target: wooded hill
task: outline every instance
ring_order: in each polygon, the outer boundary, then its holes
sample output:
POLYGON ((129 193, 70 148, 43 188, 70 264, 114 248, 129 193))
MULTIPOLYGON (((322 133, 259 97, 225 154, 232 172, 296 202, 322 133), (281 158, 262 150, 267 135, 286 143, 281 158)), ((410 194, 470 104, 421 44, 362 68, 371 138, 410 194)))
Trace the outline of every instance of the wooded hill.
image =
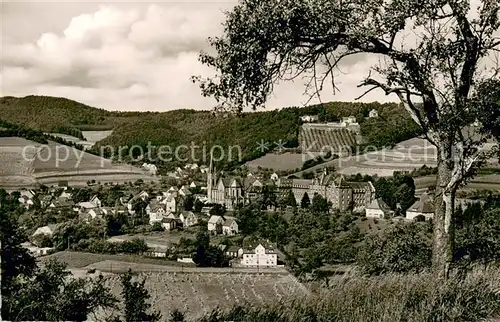
POLYGON ((146 147, 149 141, 153 146, 168 145, 174 149, 178 146, 194 144, 207 147, 207 153, 214 144, 226 147, 238 145, 242 148, 243 162, 260 157, 265 153, 257 149, 257 142, 263 140, 271 143, 280 140, 287 141, 286 147, 296 147, 298 143, 298 135, 301 123, 300 115, 319 114, 321 121, 335 121, 345 116, 355 115, 361 123, 361 129, 367 144, 382 146, 392 145, 418 134, 418 130, 402 107, 396 104, 334 102, 300 108, 290 107, 279 110, 244 113, 238 116, 216 116, 210 111, 178 110, 163 112, 113 112, 89 106, 69 99, 44 96, 28 96, 23 98, 9 97, 0 98, 0 119, 35 130, 67 134, 82 138, 81 130, 114 130, 111 136, 99 142, 94 149, 98 150, 100 146, 129 146, 138 145, 146 147), (364 119, 372 108, 378 109, 380 117, 376 119, 364 119))

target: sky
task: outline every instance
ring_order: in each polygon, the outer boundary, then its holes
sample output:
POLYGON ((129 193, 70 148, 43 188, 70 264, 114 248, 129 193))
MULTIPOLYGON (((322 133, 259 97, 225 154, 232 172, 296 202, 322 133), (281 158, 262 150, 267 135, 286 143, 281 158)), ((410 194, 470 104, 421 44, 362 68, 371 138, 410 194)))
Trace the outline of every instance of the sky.
MULTIPOLYGON (((237 1, 164 1, 151 3, 134 1, 100 3, 92 1, 6 1, 1 3, 1 50, 2 58, 0 84, 0 96, 48 95, 65 97, 108 110, 145 111, 164 111, 183 108, 205 110, 213 108, 217 103, 212 99, 202 97, 198 86, 190 81, 192 75, 210 76, 215 72, 197 61, 200 50, 208 50, 207 37, 221 35, 225 10, 230 10, 237 1)), ((362 56, 345 62, 337 73, 336 83, 339 89, 334 95, 331 86, 322 92, 321 101, 352 101, 365 91, 356 87, 363 78, 367 76, 369 67, 378 61, 362 56)), ((266 108, 271 109, 289 106, 303 106, 310 97, 304 94, 304 80, 299 80, 282 83, 277 86, 266 108)), ((361 100, 367 102, 376 100, 381 102, 394 101, 395 97, 386 95, 381 91, 373 91, 361 100)))

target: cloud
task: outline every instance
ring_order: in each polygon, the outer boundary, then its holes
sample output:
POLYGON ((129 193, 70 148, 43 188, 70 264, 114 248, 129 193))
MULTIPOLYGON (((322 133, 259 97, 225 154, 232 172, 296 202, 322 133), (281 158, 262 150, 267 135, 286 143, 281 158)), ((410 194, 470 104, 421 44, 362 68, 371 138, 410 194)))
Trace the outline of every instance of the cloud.
MULTIPOLYGON (((224 17, 223 10, 231 7, 234 3, 199 2, 186 4, 181 2, 149 4, 145 5, 132 3, 77 8, 78 4, 73 2, 71 9, 60 7, 71 6, 55 2, 35 4, 37 9, 29 10, 33 23, 29 32, 36 35, 36 39, 19 36, 13 28, 4 28, 1 74, 2 95, 12 95, 21 96, 33 94, 63 96, 94 106, 112 110, 166 110, 182 108, 209 109, 215 105, 215 100, 201 96, 198 86, 189 80, 192 75, 212 75, 213 71, 198 63, 198 52, 208 49, 206 39, 221 34, 221 23, 224 17), (50 19, 57 19, 58 10, 68 14, 60 16, 61 21, 66 21, 65 25, 59 29, 48 23, 49 18, 37 19, 44 12, 51 12, 50 19), (38 34, 34 33, 35 29, 43 31, 38 34)), ((330 83, 325 83, 321 101, 337 100, 352 101, 366 89, 356 88, 360 81, 368 75, 369 68, 378 62, 378 57, 361 55, 349 58, 337 73, 336 84, 340 90, 334 96, 330 83)), ((277 86, 268 103, 268 109, 286 106, 301 106, 308 101, 309 96, 304 95, 304 79, 291 82, 285 82, 277 86)), ((394 101, 396 97, 384 95, 381 91, 372 91, 362 101, 394 101)), ((11 8, 7 11, 18 16, 27 11, 11 8)), ((15 19, 8 16, 14 26, 15 19)))
POLYGON ((206 37, 219 33, 223 14, 218 8, 203 6, 196 8, 192 6, 187 11, 185 7, 151 5, 145 8, 132 8, 126 9, 114 6, 103 6, 94 13, 78 15, 72 18, 68 26, 60 33, 44 33, 35 41, 18 44, 10 42, 4 43, 1 72, 3 95, 18 95, 39 94, 64 96, 109 109, 148 110, 162 110, 178 108, 210 108, 214 103, 202 98, 196 85, 190 82, 189 77, 196 74, 208 74, 212 72, 197 62, 199 51, 207 46, 206 37))

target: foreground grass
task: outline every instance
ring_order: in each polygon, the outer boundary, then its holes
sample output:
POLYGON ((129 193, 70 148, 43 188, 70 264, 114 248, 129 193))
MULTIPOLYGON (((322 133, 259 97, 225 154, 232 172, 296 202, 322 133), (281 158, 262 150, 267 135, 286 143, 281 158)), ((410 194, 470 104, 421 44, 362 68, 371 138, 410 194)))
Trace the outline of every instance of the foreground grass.
POLYGON ((419 322, 424 321, 479 321, 490 318, 500 318, 500 268, 491 267, 484 269, 475 269, 465 276, 455 275, 447 281, 439 281, 429 274, 407 275, 386 275, 378 277, 349 276, 333 281, 329 287, 325 287, 315 294, 306 299, 295 299, 262 307, 243 305, 234 308, 228 312, 214 311, 199 322, 239 321, 244 322, 266 322, 270 321, 289 322, 299 321, 303 322, 342 321, 348 322, 385 321, 419 322))

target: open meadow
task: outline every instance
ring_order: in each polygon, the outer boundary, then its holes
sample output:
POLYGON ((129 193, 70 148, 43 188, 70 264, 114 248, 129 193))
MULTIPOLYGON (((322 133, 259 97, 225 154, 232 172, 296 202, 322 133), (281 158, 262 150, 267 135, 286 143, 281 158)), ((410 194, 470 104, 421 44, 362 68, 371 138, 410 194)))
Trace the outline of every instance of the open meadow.
POLYGON ((86 186, 88 181, 92 180, 103 183, 109 182, 116 183, 132 182, 141 179, 146 182, 159 181, 159 179, 149 175, 139 168, 123 164, 113 164, 111 160, 87 153, 83 151, 50 141, 46 146, 41 144, 21 138, 13 137, 0 138, 0 187, 9 188, 18 188, 33 187, 38 184, 51 185, 56 185, 61 181, 67 181, 70 186, 86 186))
MULTIPOLYGON (((151 296, 150 302, 155 310, 160 310, 165 321, 174 308, 186 313, 186 318, 190 321, 203 316, 218 308, 225 310, 229 309, 234 305, 252 305, 261 306, 279 302, 285 298, 307 296, 308 290, 290 274, 283 275, 269 274, 255 274, 241 273, 237 274, 225 273, 167 273, 149 272, 138 275, 146 280, 145 286, 151 296)), ((121 291, 119 276, 115 275, 109 275, 106 281, 113 294, 119 295, 121 291)))

